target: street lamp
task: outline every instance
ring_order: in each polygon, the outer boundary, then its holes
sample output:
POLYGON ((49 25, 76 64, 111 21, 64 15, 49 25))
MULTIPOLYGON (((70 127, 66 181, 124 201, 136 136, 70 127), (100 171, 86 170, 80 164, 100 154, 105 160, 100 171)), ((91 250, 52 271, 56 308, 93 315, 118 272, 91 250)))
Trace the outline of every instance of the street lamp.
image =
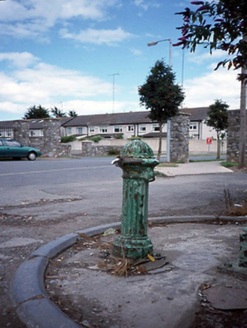
MULTIPOLYGON (((148 43, 146 44, 149 46, 155 46, 159 43, 161 42, 168 41, 169 43, 169 66, 171 69, 172 63, 172 41, 169 37, 169 39, 164 39, 148 43)), ((170 151, 171 127, 171 120, 167 120, 167 151, 166 149, 167 157, 167 162, 170 162, 170 151)))
POLYGON ((156 46, 158 43, 168 41, 169 43, 169 67, 173 66, 172 65, 172 41, 169 37, 169 39, 164 39, 148 43, 146 44, 149 46, 156 46))

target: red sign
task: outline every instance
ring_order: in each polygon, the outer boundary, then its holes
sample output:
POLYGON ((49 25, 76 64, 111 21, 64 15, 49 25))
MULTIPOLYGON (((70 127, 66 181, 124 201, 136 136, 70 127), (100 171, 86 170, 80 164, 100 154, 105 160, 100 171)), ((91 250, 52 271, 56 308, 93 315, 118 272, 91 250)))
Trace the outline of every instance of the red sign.
POLYGON ((208 137, 206 140, 207 145, 208 144, 212 144, 212 137, 208 137))

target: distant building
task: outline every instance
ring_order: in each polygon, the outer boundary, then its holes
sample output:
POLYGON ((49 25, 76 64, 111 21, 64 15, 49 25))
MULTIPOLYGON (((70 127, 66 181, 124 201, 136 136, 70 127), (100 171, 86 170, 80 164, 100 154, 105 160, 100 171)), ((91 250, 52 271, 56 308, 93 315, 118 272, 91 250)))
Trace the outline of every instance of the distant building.
POLYGON ((202 140, 206 140, 208 137, 212 137, 216 139, 217 137, 216 131, 213 128, 206 125, 205 120, 207 116, 208 107, 201 107, 197 108, 183 108, 182 111, 188 114, 190 114, 190 121, 189 134, 190 138, 202 140))
MULTIPOLYGON (((112 138, 121 136, 125 139, 137 136, 152 138, 153 137, 158 137, 159 133, 159 126, 157 122, 152 122, 148 116, 149 111, 137 111, 133 112, 129 112, 106 114, 82 115, 75 117, 65 117, 59 118, 61 126, 61 136, 68 136, 72 135, 82 137, 97 135, 103 136, 105 138, 112 138)), ((185 108, 181 109, 182 113, 190 114, 190 123, 189 132, 190 138, 206 140, 206 138, 211 137, 216 138, 216 133, 214 129, 205 125, 205 120, 207 116, 208 107, 200 107, 196 108, 185 108)), ((43 136, 43 124, 44 120, 40 119, 30 119, 30 128, 29 135, 35 137, 43 136)), ((13 125, 14 121, 0 121, 0 136, 5 137, 13 137, 13 125)), ((163 136, 165 138, 167 134, 167 127, 165 123, 162 130, 163 136)))
MULTIPOLYGON (((72 120, 63 124, 63 129, 65 127, 66 135, 85 136, 99 135, 107 138, 116 137, 120 135, 125 139, 132 137, 139 136, 145 137, 146 136, 150 137, 154 137, 158 136, 159 128, 158 124, 156 122, 152 122, 148 116, 148 111, 141 111, 137 112, 119 113, 109 114, 105 114, 87 115, 77 116, 72 120)), ((166 126, 164 126, 163 131, 165 138, 166 136, 166 126)))

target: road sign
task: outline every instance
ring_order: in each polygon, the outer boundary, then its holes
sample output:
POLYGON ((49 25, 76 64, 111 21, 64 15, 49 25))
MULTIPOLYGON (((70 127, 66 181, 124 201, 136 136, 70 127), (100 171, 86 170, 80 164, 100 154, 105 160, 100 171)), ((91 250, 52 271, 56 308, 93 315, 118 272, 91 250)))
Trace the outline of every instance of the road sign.
POLYGON ((212 144, 212 137, 208 137, 206 140, 206 142, 208 145, 212 144))

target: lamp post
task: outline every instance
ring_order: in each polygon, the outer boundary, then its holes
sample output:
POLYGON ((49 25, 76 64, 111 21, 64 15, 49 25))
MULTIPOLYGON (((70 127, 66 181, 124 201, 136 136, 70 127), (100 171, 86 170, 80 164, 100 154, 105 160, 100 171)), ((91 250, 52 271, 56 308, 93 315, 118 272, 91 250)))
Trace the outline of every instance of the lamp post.
MULTIPOLYGON (((149 46, 156 46, 158 43, 168 41, 169 43, 169 66, 171 69, 172 63, 172 41, 169 37, 169 39, 164 39, 148 43, 146 44, 149 46)), ((171 132, 171 120, 167 120, 167 151, 166 149, 167 157, 167 162, 170 162, 170 142, 171 136, 170 138, 171 132)))

